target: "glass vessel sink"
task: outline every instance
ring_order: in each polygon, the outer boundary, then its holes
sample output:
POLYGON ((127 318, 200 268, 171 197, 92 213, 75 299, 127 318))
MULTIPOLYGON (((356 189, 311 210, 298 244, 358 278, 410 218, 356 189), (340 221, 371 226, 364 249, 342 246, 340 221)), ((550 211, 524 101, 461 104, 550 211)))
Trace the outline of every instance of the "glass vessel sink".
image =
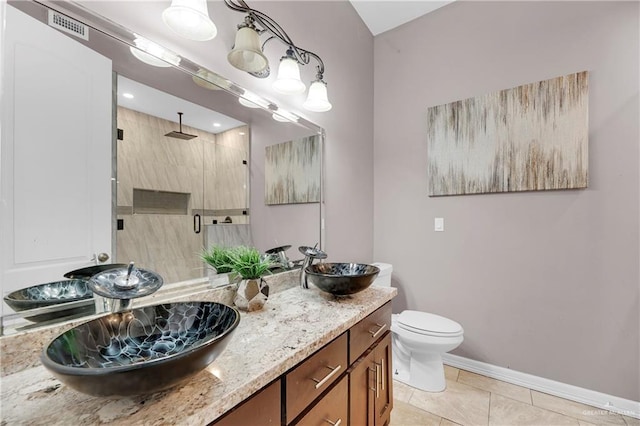
POLYGON ((345 296, 363 291, 371 285, 380 271, 379 268, 373 265, 354 263, 318 263, 305 268, 307 281, 313 284, 320 289, 337 296, 345 296))
POLYGON ((70 302, 86 301, 86 305, 77 303, 70 307, 46 313, 24 317, 32 322, 41 322, 60 317, 93 312, 93 294, 90 288, 88 288, 87 281, 83 279, 72 279, 53 282, 30 287, 15 291, 5 296, 4 300, 13 310, 17 312, 53 306, 70 302))
POLYGON ((59 335, 42 351, 41 362, 51 373, 68 386, 82 393, 97 396, 127 396, 151 393, 172 387, 200 372, 216 359, 224 350, 240 320, 240 312, 234 308, 217 302, 181 302, 155 305, 107 315, 80 325, 59 335))
POLYGON ((94 275, 106 270, 110 269, 127 267, 127 264, 117 263, 110 264, 102 264, 85 267, 68 272, 64 274, 64 278, 69 278, 88 279, 94 275))

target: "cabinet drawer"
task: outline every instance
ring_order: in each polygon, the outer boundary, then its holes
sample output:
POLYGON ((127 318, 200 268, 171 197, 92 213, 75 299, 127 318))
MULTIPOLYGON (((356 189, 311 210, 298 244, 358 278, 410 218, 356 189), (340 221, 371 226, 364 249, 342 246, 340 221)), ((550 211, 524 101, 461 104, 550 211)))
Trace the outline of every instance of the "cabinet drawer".
POLYGON ((286 420, 287 424, 294 419, 346 371, 347 367, 347 332, 339 337, 316 353, 286 375, 286 420))
POLYGON ((296 425, 305 426, 328 426, 332 424, 336 426, 347 426, 348 404, 348 379, 345 375, 337 385, 302 418, 296 425))
POLYGON ((383 336, 386 332, 390 330, 391 324, 391 302, 387 302, 386 304, 379 308, 368 316, 352 327, 349 332, 349 363, 351 364, 363 354, 369 347, 383 336))
POLYGON ((268 386, 221 418, 213 423, 216 426, 244 426, 254 424, 259 421, 260 425, 267 426, 276 426, 281 424, 281 380, 277 381, 268 386))

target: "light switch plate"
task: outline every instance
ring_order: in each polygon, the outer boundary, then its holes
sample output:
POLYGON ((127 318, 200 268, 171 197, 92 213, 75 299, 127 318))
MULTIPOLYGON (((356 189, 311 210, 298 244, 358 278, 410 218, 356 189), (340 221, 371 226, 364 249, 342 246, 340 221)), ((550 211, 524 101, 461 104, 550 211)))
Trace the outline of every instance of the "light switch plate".
POLYGON ((444 218, 435 218, 434 221, 434 231, 441 232, 445 231, 444 230, 444 218))

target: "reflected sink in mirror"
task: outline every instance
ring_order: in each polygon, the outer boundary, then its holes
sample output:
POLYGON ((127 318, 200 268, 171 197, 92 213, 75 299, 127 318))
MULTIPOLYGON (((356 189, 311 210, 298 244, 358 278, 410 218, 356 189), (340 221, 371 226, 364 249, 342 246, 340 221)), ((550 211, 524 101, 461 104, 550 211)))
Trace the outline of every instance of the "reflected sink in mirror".
POLYGON ((94 265, 73 270, 66 273, 64 275, 65 278, 76 279, 88 279, 97 274, 103 271, 111 269, 120 268, 125 268, 129 265, 121 263, 104 263, 102 264, 94 265))
POLYGON ((305 268, 307 281, 311 283, 320 289, 336 296, 345 296, 357 293, 366 289, 372 284, 378 275, 380 269, 373 265, 354 263, 328 263, 315 264, 305 268))
POLYGON ((86 301, 86 304, 76 303, 67 308, 45 313, 24 317, 28 320, 35 322, 42 322, 61 317, 64 317, 83 313, 90 314, 93 312, 93 293, 89 287, 87 281, 83 279, 72 279, 53 282, 30 287, 12 292, 4 297, 4 300, 14 311, 19 312, 54 306, 69 302, 86 301))
POLYGON ((58 379, 76 391, 95 396, 128 396, 151 393, 170 388, 192 377, 213 362, 224 350, 240 321, 240 312, 234 308, 217 302, 183 302, 156 305, 107 315, 77 326, 59 335, 43 351, 40 362, 58 379))

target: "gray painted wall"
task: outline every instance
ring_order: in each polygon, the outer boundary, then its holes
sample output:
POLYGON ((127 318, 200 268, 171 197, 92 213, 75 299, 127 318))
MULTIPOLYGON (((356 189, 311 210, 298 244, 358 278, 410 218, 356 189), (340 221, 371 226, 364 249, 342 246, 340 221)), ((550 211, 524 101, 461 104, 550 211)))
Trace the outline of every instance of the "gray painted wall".
POLYGON ((406 308, 425 310, 457 320, 465 328, 465 341, 455 353, 469 358, 633 400, 640 400, 639 341, 639 113, 639 6, 638 2, 456 2, 375 38, 374 187, 374 260, 394 264, 393 281, 400 293, 393 304, 396 311, 406 308), (432 106, 583 70, 590 71, 589 189, 582 190, 516 193, 428 198, 427 188, 426 108, 432 106), (445 232, 433 232, 434 217, 444 217, 445 232))

